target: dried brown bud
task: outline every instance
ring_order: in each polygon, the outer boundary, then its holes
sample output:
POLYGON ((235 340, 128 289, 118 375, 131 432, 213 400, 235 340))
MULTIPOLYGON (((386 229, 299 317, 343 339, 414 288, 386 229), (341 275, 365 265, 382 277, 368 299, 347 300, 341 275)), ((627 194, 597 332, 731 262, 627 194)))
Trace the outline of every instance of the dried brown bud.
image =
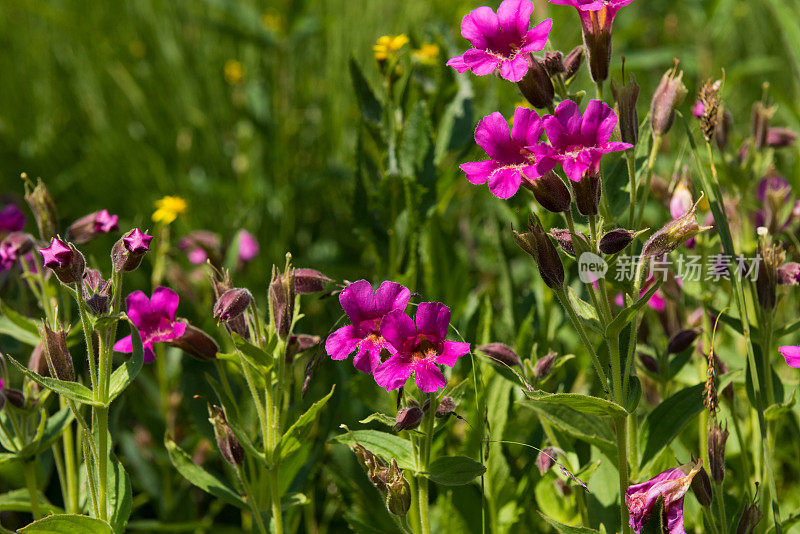
POLYGON ((724 151, 726 148, 728 143, 729 135, 733 127, 733 118, 730 112, 726 109, 721 109, 720 118, 719 122, 715 130, 714 139, 720 151, 724 151))
POLYGON ((563 53, 559 51, 553 52, 544 52, 544 64, 547 71, 550 76, 554 76, 565 72, 565 66, 563 60, 563 53))
POLYGON ((601 252, 608 255, 615 254, 625 249, 633 240, 636 234, 628 229, 621 228, 609 231, 601 237, 598 247, 601 252))
POLYGON ((528 219, 528 231, 521 234, 514 231, 514 238, 519 246, 534 258, 545 284, 552 289, 562 289, 564 281, 564 270, 563 265, 556 249, 545 232, 538 218, 535 214, 528 219))
POLYGON ((40 336, 42 341, 43 349, 50 371, 51 376, 63 381, 74 381, 75 377, 72 359, 66 344, 67 331, 63 330, 58 324, 55 325, 56 331, 52 330, 46 320, 39 327, 40 336))
POLYGON ((289 334, 294 315, 295 288, 294 269, 287 263, 287 273, 281 274, 277 267, 273 267, 272 280, 269 287, 269 294, 275 330, 282 339, 286 339, 289 334))
POLYGON ((517 366, 521 367, 522 363, 520 358, 511 348, 504 344, 500 343, 492 343, 478 347, 478 350, 484 353, 491 359, 499 364, 511 367, 517 366))
POLYGON ((58 220, 56 206, 48 190, 43 181, 39 177, 35 186, 24 172, 21 176, 25 183, 25 199, 29 206, 33 214, 36 221, 41 239, 48 241, 57 234, 58 220))
POLYGON ((557 213, 569 211, 572 199, 569 189, 561 178, 552 171, 549 171, 542 176, 536 179, 529 179, 523 176, 522 186, 530 190, 540 205, 550 212, 557 213))
POLYGON ((702 232, 712 227, 701 227, 697 224, 696 217, 697 204, 704 198, 701 196, 688 212, 681 217, 670 222, 650 237, 643 247, 641 255, 646 258, 665 255, 674 250, 687 241, 702 232))
POLYGON ((613 78, 611 84, 611 88, 618 112, 620 130, 622 141, 634 145, 638 144, 639 130, 639 124, 637 110, 636 106, 640 89, 633 76, 631 76, 631 81, 625 85, 619 85, 613 78))
MULTIPOLYGON (((575 257, 576 254, 571 232, 567 229, 560 229, 554 228, 550 230, 549 235, 554 238, 561 249, 571 257, 575 257)), ((589 250, 590 248, 588 237, 584 234, 578 233, 576 236, 580 242, 582 250, 589 250)))
POLYGON ((691 479, 691 489, 700 504, 705 507, 709 507, 712 504, 713 494, 711 482, 705 469, 701 467, 698 473, 691 479))
POLYGON ((583 62, 584 54, 584 49, 583 45, 578 45, 565 57, 564 62, 565 71, 563 76, 566 83, 578 72, 583 62))
POLYGON ((550 77, 544 63, 534 56, 531 56, 530 67, 525 75, 517 84, 520 91, 525 98, 530 104, 536 108, 542 109, 552 106, 554 95, 554 88, 550 77))
POLYGON ((700 329, 689 329, 687 330, 683 330, 673 335, 668 344, 667 351, 670 354, 678 354, 690 348, 700 334, 700 329))
POLYGON ((763 515, 757 503, 757 499, 755 497, 753 501, 746 505, 741 517, 737 525, 736 534, 752 534, 755 530, 763 515))
POLYGON ((412 496, 409 482, 404 476, 403 472, 399 468, 395 459, 392 459, 390 464, 385 483, 387 488, 386 505, 389 512, 398 516, 405 516, 408 512, 410 508, 412 500, 412 496))
POLYGON ((674 66, 663 75, 659 85, 656 90, 653 97, 650 110, 652 131, 656 135, 662 135, 667 133, 671 127, 673 123, 675 115, 675 110, 684 100, 688 92, 682 81, 683 72, 678 70, 678 62, 676 61, 674 66))
POLYGON ((449 416, 454 413, 456 408, 456 404, 453 398, 449 396, 444 396, 441 400, 436 410, 435 415, 436 418, 444 418, 449 416))
POLYGON ((708 428, 707 439, 709 466, 712 478, 715 482, 719 483, 723 481, 725 473, 725 454, 726 442, 729 435, 727 430, 721 428, 715 420, 708 428))
POLYGON ((752 112, 752 128, 753 142, 756 150, 763 150, 767 145, 767 140, 769 127, 776 110, 774 106, 768 107, 759 101, 754 104, 752 112))
POLYGON ((557 357, 556 353, 552 351, 549 351, 548 354, 537 360, 537 361, 534 367, 534 376, 537 380, 541 380, 547 377, 550 373, 553 365, 557 357))
POLYGON ((759 253, 761 258, 755 282, 758 301, 763 310, 773 310, 777 303, 777 286, 779 279, 778 269, 784 264, 785 258, 785 254, 780 245, 772 245, 768 237, 768 230, 761 226, 758 230, 759 236, 759 253))
POLYGON ((244 450, 227 421, 223 410, 217 406, 209 404, 208 408, 209 414, 209 420, 212 424, 216 440, 221 453, 226 460, 231 464, 238 467, 242 465, 244 460, 244 450))

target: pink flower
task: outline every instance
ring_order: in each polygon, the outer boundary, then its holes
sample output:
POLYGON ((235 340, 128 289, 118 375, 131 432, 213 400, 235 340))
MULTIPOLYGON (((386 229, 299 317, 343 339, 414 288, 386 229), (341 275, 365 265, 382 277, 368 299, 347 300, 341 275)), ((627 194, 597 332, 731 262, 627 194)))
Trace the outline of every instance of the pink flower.
POLYGON ((705 106, 701 100, 697 100, 694 105, 692 109, 692 113, 694 117, 698 119, 702 117, 704 113, 705 106))
POLYGON ((384 348, 391 350, 383 337, 380 327, 382 318, 391 311, 404 312, 412 293, 407 288, 394 282, 386 281, 375 291, 367 280, 360 280, 350 285, 340 293, 339 298, 342 307, 352 323, 333 332, 326 340, 326 351, 334 361, 346 359, 354 350, 358 349, 353 362, 356 368, 367 373, 373 373, 381 362, 381 352, 384 348))
POLYGON ((796 368, 800 368, 800 346, 783 346, 778 349, 781 354, 784 358, 788 366, 796 368))
POLYGON ((544 49, 552 26, 552 19, 548 19, 529 30, 530 18, 534 8, 533 3, 529 0, 504 0, 498 8, 496 14, 490 7, 482 6, 472 11, 462 19, 461 34, 474 46, 462 55, 451 58, 446 64, 461 73, 470 70, 477 75, 487 75, 499 71, 502 78, 512 82, 519 82, 529 70, 530 53, 544 49))
POLYGON ((206 230, 197 230, 192 232, 178 241, 178 248, 186 253, 190 262, 194 264, 201 264, 205 262, 210 251, 215 258, 219 256, 220 238, 217 234, 206 230))
MULTIPOLYGON (((176 321, 176 313, 179 302, 179 296, 173 290, 163 287, 156 287, 150 299, 141 291, 136 291, 128 295, 126 301, 127 315, 139 331, 144 347, 144 362, 152 362, 155 358, 153 351, 153 344, 177 339, 183 335, 187 326, 185 322, 176 321)), ((130 335, 116 342, 113 348, 117 351, 125 353, 132 353, 132 339, 130 335)))
POLYGON ((569 178, 577 183, 586 173, 597 174, 602 156, 610 152, 626 150, 633 145, 622 142, 611 142, 610 138, 617 123, 617 115, 608 105, 599 100, 590 100, 582 118, 578 105, 571 100, 565 100, 559 104, 553 115, 548 115, 543 118, 544 128, 551 146, 535 147, 527 147, 532 150, 537 150, 558 161, 569 178))
POLYGON ((22 211, 15 204, 9 204, 0 209, 0 236, 5 234, 22 230, 26 224, 26 219, 22 211))
POLYGON ((498 111, 480 120, 475 133, 475 141, 492 159, 476 162, 463 163, 460 167, 467 175, 468 180, 476 185, 488 182, 491 192, 500 199, 507 199, 514 195, 518 190, 523 179, 535 179, 552 169, 555 164, 552 160, 546 159, 537 163, 533 151, 539 149, 543 125, 541 119, 535 110, 519 107, 515 111, 513 124, 510 134, 507 122, 498 111))
POLYGON ((118 230, 118 215, 111 215, 106 209, 88 214, 80 218, 71 224, 67 230, 67 236, 73 243, 84 243, 88 242, 100 234, 118 230))
POLYGON ((244 229, 242 229, 238 232, 236 242, 237 240, 239 246, 238 255, 239 261, 243 263, 248 262, 256 258, 259 253, 259 244, 255 237, 251 233, 244 229))
POLYGON ((142 232, 140 229, 136 228, 122 238, 124 246, 131 254, 143 254, 149 251, 149 246, 153 238, 154 237, 142 232))
POLYGON ((94 230, 99 233, 107 233, 118 229, 118 216, 110 214, 107 210, 103 209, 95 214, 94 225, 94 230))
POLYGON ((701 463, 697 462, 668 470, 645 482, 628 488, 625 495, 625 502, 629 512, 629 524, 637 534, 641 533, 643 527, 649 520, 654 507, 660 496, 663 500, 663 524, 668 534, 685 534, 683 519, 683 503, 685 494, 690 487, 692 479, 700 471, 701 463))
POLYGON ((43 260, 43 265, 51 269, 62 269, 67 267, 71 264, 74 254, 72 250, 63 242, 59 238, 53 237, 49 246, 39 250, 43 260))
POLYGON ((418 389, 424 392, 433 392, 445 386, 445 378, 437 364, 453 367, 458 358, 469 352, 469 343, 445 341, 450 318, 450 309, 442 303, 420 303, 417 310, 415 321, 400 310, 393 311, 385 316, 381 323, 381 332, 394 350, 394 354, 374 371, 374 375, 377 383, 388 390, 394 390, 403 386, 413 372, 418 389))

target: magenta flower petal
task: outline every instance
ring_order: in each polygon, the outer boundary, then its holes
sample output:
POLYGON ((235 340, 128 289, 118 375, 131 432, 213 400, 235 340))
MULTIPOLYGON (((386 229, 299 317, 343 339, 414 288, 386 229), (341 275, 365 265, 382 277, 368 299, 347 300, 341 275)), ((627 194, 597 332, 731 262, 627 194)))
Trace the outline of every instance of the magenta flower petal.
POLYGON ((486 6, 482 6, 473 10, 462 19, 461 30, 462 36, 470 42, 475 48, 482 49, 490 48, 492 36, 498 34, 500 30, 498 17, 490 7, 486 6))
POLYGON ((436 359, 436 363, 446 365, 450 367, 454 366, 458 358, 469 353, 470 344, 465 342, 458 342, 444 341, 441 354, 436 359))
POLYGON ((496 171, 499 168, 500 164, 494 160, 484 160, 486 161, 472 162, 461 164, 460 167, 466 174, 469 181, 476 185, 480 185, 488 181, 492 173, 496 171))
POLYGON ((517 54, 512 58, 502 60, 500 70, 501 77, 512 82, 519 82, 526 74, 529 68, 529 63, 524 54, 517 54))
POLYGON ((493 160, 504 161, 509 157, 509 147, 511 139, 507 122, 499 112, 495 112, 481 119, 475 131, 475 141, 493 160))
POLYGON ((625 493, 625 502, 629 512, 629 524, 637 534, 641 533, 643 527, 650 520, 653 509, 659 498, 663 500, 663 512, 668 534, 685 534, 682 514, 683 498, 690 485, 693 478, 701 468, 700 462, 664 471, 646 482, 630 486, 625 493))
POLYGON ((110 214, 106 209, 104 209, 96 213, 94 223, 94 231, 102 233, 107 233, 118 229, 118 216, 110 214))
MULTIPOLYGON (((151 362, 155 358, 151 347, 155 343, 170 341, 178 338, 184 334, 187 327, 186 323, 175 319, 179 298, 175 292, 167 288, 157 287, 150 299, 141 291, 132 292, 126 299, 126 313, 130 320, 137 328, 145 349, 145 362, 151 362)), ((125 353, 130 345, 130 339, 124 338, 115 343, 115 349, 125 353)))
POLYGON ((24 213, 14 204, 9 204, 0 209, 0 235, 13 232, 20 231, 24 228, 26 221, 24 213))
POLYGON ((513 196, 518 190, 521 184, 521 176, 519 170, 511 167, 505 167, 499 169, 490 176, 488 185, 491 192, 497 197, 501 199, 507 199, 513 196))
POLYGON ((149 314, 150 308, 150 301, 143 291, 138 290, 129 294, 126 300, 127 317, 139 328, 145 328, 147 314, 149 314))
POLYGON ((70 248, 63 242, 59 238, 53 237, 49 246, 39 250, 43 261, 43 265, 51 269, 62 269, 67 267, 71 262, 74 254, 70 248))
POLYGON ((237 238, 239 250, 238 251, 238 259, 242 262, 250 262, 258 256, 260 248, 257 240, 249 231, 242 229, 238 233, 237 238))
POLYGON ((179 298, 177 294, 170 289, 163 287, 157 287, 154 291, 150 300, 151 309, 153 313, 174 321, 179 303, 179 298))
POLYGON ((374 376, 377 383, 388 391, 395 390, 403 386, 412 372, 412 367, 411 362, 398 355, 394 355, 377 367, 374 372, 374 376))
POLYGON ((394 310, 399 310, 404 311, 408 304, 411 294, 410 290, 400 284, 389 281, 384 281, 375 293, 376 309, 378 315, 382 316, 394 310))
POLYGON ((477 75, 487 75, 492 73, 503 63, 503 59, 496 56, 484 50, 474 49, 470 49, 463 54, 463 60, 465 64, 469 66, 473 73, 477 75))
POLYGON ((450 319, 450 309, 442 303, 436 302, 425 302, 419 304, 415 319, 417 333, 428 336, 437 342, 441 341, 446 337, 450 319))
POLYGON ((497 17, 499 21, 499 25, 503 32, 513 32, 519 36, 523 35, 528 29, 530 19, 534 8, 533 3, 528 0, 504 0, 499 6, 497 10, 497 17))
POLYGON ((341 360, 345 359, 355 350, 362 339, 358 334, 356 327, 353 325, 346 325, 333 332, 326 340, 325 346, 327 354, 334 360, 341 360))
POLYGON ((543 131, 543 124, 541 119, 537 113, 531 109, 523 107, 519 107, 515 110, 511 134, 511 139, 519 144, 523 146, 530 145, 535 145, 539 140, 543 131))
POLYGON ((124 353, 132 353, 132 336, 129 335, 117 341, 113 346, 113 350, 124 353))
POLYGON ((454 68, 457 72, 462 73, 466 72, 470 68, 464 61, 463 55, 459 56, 455 56, 446 62, 446 65, 454 68))
POLYGON ((374 373, 381 361, 381 351, 384 345, 368 338, 360 341, 359 348, 357 353, 354 357, 353 363, 355 368, 366 373, 374 373))
POLYGON ((524 53, 529 53, 542 50, 545 46, 552 28, 553 23, 553 19, 546 19, 527 32, 526 37, 526 44, 519 50, 524 53))
POLYGON ((584 112, 580 129, 581 135, 587 145, 597 145, 607 142, 610 138, 617 123, 617 115, 606 103, 599 100, 591 100, 584 112))
POLYGON ((380 325, 380 331, 384 339, 389 343, 399 352, 405 352, 408 344, 415 339, 417 332, 414 322, 410 317, 400 310, 395 310, 384 316, 380 325))
POLYGON ((341 292, 339 296, 340 304, 347 315, 354 324, 370 318, 374 315, 375 305, 375 296, 371 284, 365 280, 360 280, 350 285, 341 292))
POLYGON ((445 377, 433 361, 425 359, 414 361, 413 366, 414 375, 417 386, 422 392, 429 393, 436 391, 446 385, 445 377))
POLYGON ((784 358, 788 366, 795 368, 800 368, 800 346, 783 346, 778 349, 781 354, 784 358))

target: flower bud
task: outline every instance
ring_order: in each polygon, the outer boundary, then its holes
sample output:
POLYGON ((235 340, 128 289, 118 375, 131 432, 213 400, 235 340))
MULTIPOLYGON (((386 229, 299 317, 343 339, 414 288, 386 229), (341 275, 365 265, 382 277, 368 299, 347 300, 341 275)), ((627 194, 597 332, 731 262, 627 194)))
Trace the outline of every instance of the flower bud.
POLYGON ((691 208, 688 212, 681 217, 670 222, 650 237, 643 247, 641 255, 646 258, 657 256, 661 256, 674 250, 687 241, 695 237, 700 233, 711 228, 710 226, 706 227, 702 227, 697 224, 696 217, 696 211, 698 203, 704 198, 702 196, 691 208))
POLYGON ((557 453, 554 447, 546 447, 539 452, 536 461, 537 468, 542 476, 546 474, 555 464, 556 462, 555 458, 557 453))
POLYGON ((306 294, 317 293, 323 291, 325 283, 330 283, 335 281, 316 270, 307 268, 294 269, 294 278, 295 292, 298 294, 306 294))
POLYGON ((491 359, 497 363, 510 367, 516 366, 521 367, 522 363, 520 358, 511 348, 504 344, 500 343, 492 343, 478 347, 478 350, 484 353, 491 359))
POLYGON ((0 394, 0 398, 4 398, 1 406, 0 404, 0 409, 4 405, 6 400, 14 407, 21 410, 25 409, 25 396, 20 390, 8 388, 3 388, 0 394))
POLYGON ((767 132, 766 142, 767 146, 774 148, 781 148, 793 146, 799 135, 791 129, 779 127, 775 127, 773 128, 769 128, 767 132))
POLYGON ((51 269, 59 280, 63 283, 68 285, 82 282, 85 266, 85 260, 82 254, 71 244, 65 243, 56 237, 53 237, 49 246, 38 251, 42 257, 44 267, 51 269))
POLYGON ((773 310, 777 303, 778 268, 784 263, 785 258, 785 254, 779 245, 771 245, 768 241, 768 233, 766 228, 761 227, 758 229, 759 237, 759 252, 761 259, 755 282, 758 302, 764 310, 773 310))
POLYGON ((456 404, 453 398, 449 396, 444 396, 441 400, 436 410, 435 415, 436 418, 445 418, 449 416, 454 413, 456 408, 456 404))
POLYGON ((396 432, 407 430, 412 430, 418 427, 423 419, 424 413, 422 409, 415 402, 412 406, 405 407, 398 411, 396 418, 396 423, 392 429, 396 432))
POLYGON ((678 354, 690 348, 700 334, 700 330, 696 329, 689 329, 680 331, 674 335, 672 337, 669 341, 667 349, 668 354, 678 354))
POLYGON ((544 66, 550 76, 555 76, 565 72, 565 66, 563 61, 564 57, 562 52, 558 51, 552 52, 544 52, 544 66))
POLYGON ((601 193, 601 183, 599 174, 589 171, 578 182, 570 181, 573 191, 575 200, 579 213, 585 216, 596 215, 599 213, 599 204, 601 193))
POLYGON ((568 188, 562 179, 551 170, 540 177, 532 180, 523 175, 522 186, 530 190, 540 205, 550 212, 557 213, 569 211, 572 199, 568 188))
MULTIPOLYGON (((211 281, 215 299, 215 306, 220 297, 226 292, 234 288, 228 271, 224 269, 221 273, 213 269, 211 281)), ((243 314, 224 323, 226 328, 230 332, 234 332, 244 339, 249 339, 250 335, 246 318, 243 314)))
POLYGON ((227 421, 224 412, 220 407, 209 404, 208 408, 209 414, 209 422, 211 422, 219 449, 225 459, 231 464, 238 467, 242 465, 244 460, 244 450, 227 421))
POLYGON ((692 479, 691 484, 691 488, 698 502, 705 507, 709 507, 712 502, 713 494, 711 482, 705 469, 701 467, 697 474, 692 479))
POLYGON ((677 70, 677 61, 675 66, 663 75, 661 81, 654 94, 650 109, 652 131, 656 135, 662 135, 668 132, 671 127, 674 120, 675 113, 675 109, 682 103, 688 92, 682 81, 683 72, 677 70))
POLYGON ((219 322, 227 322, 243 314, 247 309, 253 300, 253 296, 247 289, 241 288, 235 288, 229 290, 222 294, 216 302, 213 309, 213 317, 219 322))
POLYGON ((639 130, 639 124, 636 106, 640 89, 633 76, 627 85, 621 85, 617 84, 616 80, 612 79, 611 84, 611 89, 617 106, 620 130, 622 141, 634 145, 638 144, 639 130))
POLYGON ((754 103, 752 114, 752 130, 753 142, 756 150, 763 150, 767 145, 767 136, 771 121, 776 111, 776 107, 766 107, 761 101, 754 103))
POLYGON ((708 450, 709 466, 712 478, 715 482, 719 483, 723 481, 725 472, 725 452, 726 442, 729 434, 727 430, 721 428, 715 420, 708 430, 707 436, 708 442, 708 450))
POLYGON ((59 380, 73 382, 75 378, 73 362, 66 343, 67 331, 63 330, 56 324, 56 331, 52 330, 46 320, 39 326, 39 331, 43 347, 43 351, 49 367, 51 376, 59 380))
POLYGON ((304 334, 299 334, 290 336, 286 350, 286 363, 291 364, 294 360, 295 356, 304 352, 319 344, 322 338, 320 336, 304 334))
POLYGON ((671 217, 674 219, 678 219, 687 213, 691 208, 693 204, 693 198, 686 179, 682 178, 675 187, 669 203, 671 217))
POLYGON ((285 276, 278 271, 277 267, 273 267, 272 280, 269 287, 269 293, 275 330, 282 339, 286 339, 289 334, 294 315, 295 288, 294 269, 288 266, 285 276))
POLYGON ((350 448, 355 454, 360 464, 375 487, 384 494, 387 490, 386 484, 383 480, 382 474, 388 471, 381 459, 357 442, 350 448))
MULTIPOLYGON (((184 334, 177 338, 169 341, 169 345, 180 349, 196 359, 203 361, 214 360, 219 351, 219 347, 215 340, 203 331, 187 323, 184 334)), ((186 323, 185 319, 180 319, 180 321, 186 323)))
POLYGON ((410 508, 412 500, 410 485, 399 468, 395 459, 392 459, 386 476, 387 478, 385 482, 387 490, 386 503, 388 511, 393 514, 399 516, 405 516, 408 512, 410 508))
POLYGON ((580 68, 584 58, 584 45, 578 45, 564 58, 564 79, 566 83, 573 78, 580 68))
POLYGON ((554 96, 554 87, 544 63, 531 54, 530 67, 525 75, 517 84, 520 91, 527 101, 533 106, 540 109, 547 108, 552 105, 554 96))
POLYGON ((598 247, 601 252, 608 255, 615 254, 625 249, 633 240, 636 234, 628 229, 621 228, 609 231, 601 237, 598 247))
POLYGON ((39 178, 35 187, 24 172, 21 176, 25 183, 25 199, 29 206, 35 218, 41 239, 46 240, 55 236, 57 232, 58 217, 55 204, 46 187, 43 181, 39 178))
POLYGON ((34 249, 34 239, 30 234, 23 232, 12 232, 5 237, 0 244, 0 246, 8 254, 12 254, 15 259, 20 258, 34 249))
MULTIPOLYGON (((576 254, 571 232, 567 229, 560 229, 554 228, 550 230, 549 235, 555 239, 560 248, 567 254, 574 258, 576 254)), ((579 233, 575 235, 581 243, 582 250, 589 250, 590 248, 588 237, 583 234, 579 233)))
POLYGON ((638 355, 640 362, 645 369, 650 372, 654 374, 659 374, 660 370, 660 366, 658 360, 652 356, 647 354, 639 353, 638 355))
POLYGON ((556 358, 557 358, 557 354, 553 351, 549 351, 548 354, 537 360, 537 361, 534 367, 534 376, 537 380, 541 380, 545 378, 549 375, 556 358))
POLYGON ((755 530, 763 515, 757 504, 757 500, 755 499, 747 505, 746 505, 742 515, 737 525, 736 534, 752 534, 755 530))
POLYGON ((521 248, 534 258, 545 284, 552 289, 562 289, 564 281, 564 270, 563 265, 556 249, 545 232, 538 218, 535 214, 528 219, 528 231, 521 234, 514 231, 514 239, 521 248))
POLYGON ((67 238, 76 243, 80 244, 88 242, 100 234, 107 233, 118 229, 118 215, 112 215, 105 209, 84 216, 75 221, 68 228, 66 234, 67 238))
POLYGON ((778 283, 784 285, 790 285, 795 286, 800 284, 800 264, 793 262, 786 262, 778 268, 778 283))
POLYGON ((117 241, 113 247, 111 253, 112 263, 116 272, 128 272, 136 270, 139 266, 144 255, 149 251, 149 247, 153 237, 144 233, 136 227, 117 241))

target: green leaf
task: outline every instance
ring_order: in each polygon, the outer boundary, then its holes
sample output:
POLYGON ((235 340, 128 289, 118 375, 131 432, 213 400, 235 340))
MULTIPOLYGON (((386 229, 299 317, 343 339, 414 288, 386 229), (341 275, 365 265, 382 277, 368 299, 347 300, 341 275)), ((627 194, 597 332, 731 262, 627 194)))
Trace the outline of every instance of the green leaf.
POLYGON ((623 329, 630 321, 634 317, 635 313, 647 303, 653 295, 660 287, 663 282, 662 278, 652 285, 650 289, 636 302, 627 307, 618 313, 607 327, 606 332, 606 337, 618 336, 623 329))
POLYGON ((171 463, 186 480, 208 493, 230 504, 243 509, 248 509, 248 505, 235 490, 226 483, 215 476, 209 473, 201 467, 193 463, 189 455, 178 446, 175 442, 168 438, 165 438, 165 444, 171 463))
POLYGON ((431 140, 428 110, 425 100, 418 100, 404 125, 403 137, 399 152, 399 161, 400 169, 404 176, 412 177, 416 175, 416 170, 423 165, 423 161, 431 145, 431 140))
POLYGON ((27 318, 21 315, 6 305, 4 301, 0 299, 0 334, 5 334, 19 341, 28 345, 35 346, 40 342, 40 338, 36 324, 33 320, 27 318))
POLYGON ((396 423, 396 418, 380 412, 376 412, 363 419, 358 422, 364 424, 371 423, 369 422, 377 421, 392 428, 396 423))
POLYGON ((795 396, 796 390, 794 390, 790 399, 783 403, 773 404, 764 410, 764 416, 767 421, 776 420, 791 412, 793 407, 796 403, 796 399, 795 396))
POLYGON ((8 359, 16 368, 20 372, 24 374, 41 386, 49 389, 61 395, 77 402, 94 406, 103 407, 102 403, 95 401, 91 390, 81 384, 74 382, 63 381, 48 377, 43 377, 34 372, 29 370, 15 359, 9 356, 8 359))
POLYGON ((596 530, 584 527, 566 525, 548 517, 540 513, 541 517, 549 524, 560 534, 598 534, 600 533, 596 530))
POLYGON ((116 314, 114 315, 104 315, 97 317, 92 320, 92 329, 101 332, 113 324, 114 324, 126 316, 123 314, 116 314))
POLYGON ((112 456, 109 460, 109 466, 107 470, 108 476, 108 501, 111 509, 110 518, 111 524, 115 533, 122 533, 126 532, 126 526, 132 510, 132 490, 130 478, 119 460, 112 456))
MULTIPOLYGON (((0 495, 0 512, 31 512, 30 495, 28 489, 18 489, 0 495)), ((62 509, 49 503, 44 495, 40 492, 38 495, 38 502, 40 510, 47 514, 56 514, 63 513, 62 509)))
POLYGON ((596 310, 592 305, 580 298, 572 287, 568 287, 567 294, 570 302, 578 315, 585 320, 592 329, 601 333, 603 332, 600 323, 596 310))
POLYGON ((685 424, 693 418, 703 410, 703 398, 704 382, 680 391, 660 403, 653 411, 648 414, 640 428, 640 443, 642 454, 640 466, 644 467, 653 458, 677 436, 685 424))
POLYGON ((257 368, 265 370, 271 368, 274 362, 272 355, 258 347, 245 340, 235 333, 232 334, 235 345, 245 359, 252 365, 257 368))
POLYGON ((60 514, 56 515, 51 515, 30 524, 17 531, 22 534, 112 534, 113 530, 107 523, 99 519, 93 518, 87 516, 70 514, 60 514))
POLYGON ((573 409, 582 413, 596 416, 619 417, 626 416, 627 412, 623 407, 613 402, 600 398, 587 395, 568 393, 561 393, 549 394, 538 391, 530 393, 528 399, 520 401, 521 404, 559 404, 573 409))
POLYGON ((370 86, 356 60, 351 57, 349 62, 349 66, 351 78, 361 113, 364 120, 374 125, 380 125, 383 112, 383 107, 370 86))
POLYGON ((38 432, 35 440, 24 447, 17 455, 20 459, 35 456, 47 450, 58 438, 72 421, 74 417, 73 413, 69 407, 65 407, 60 410, 51 416, 46 416, 44 424, 41 427, 41 432, 38 432))
POLYGON ((519 401, 524 406, 530 408, 545 417, 554 425, 565 433, 594 445, 607 456, 612 459, 616 459, 616 446, 614 442, 614 438, 607 420, 597 416, 583 413, 561 403, 532 403, 524 401, 519 401))
POLYGON ((17 461, 17 455, 14 453, 0 453, 0 466, 10 462, 17 461))
POLYGON ((629 376, 629 384, 625 406, 626 411, 630 414, 633 414, 638 406, 642 395, 642 389, 640 381, 637 376, 629 376))
POLYGON ((127 388, 134 380, 142 368, 144 359, 144 350, 141 338, 138 330, 133 323, 129 323, 132 340, 132 356, 121 366, 112 373, 109 384, 109 395, 108 402, 109 404, 127 388))
POLYGON ((454 486, 467 484, 476 478, 486 472, 486 467, 479 462, 471 458, 464 456, 446 456, 438 458, 431 463, 426 476, 431 480, 439 484, 449 486, 454 486))
POLYGON ((410 441, 389 433, 373 430, 357 430, 347 432, 335 437, 334 439, 346 445, 353 445, 357 442, 373 453, 381 457, 387 462, 394 458, 397 462, 400 468, 416 471, 416 466, 410 441))
POLYGON ((301 506, 310 503, 306 495, 302 493, 290 493, 283 496, 281 500, 281 509, 286 510, 296 506, 301 506))
POLYGON ((276 454, 278 464, 300 449, 303 443, 307 438, 316 419, 318 413, 331 397, 335 388, 335 384, 328 394, 308 408, 306 412, 301 415, 283 435, 279 448, 276 454))

